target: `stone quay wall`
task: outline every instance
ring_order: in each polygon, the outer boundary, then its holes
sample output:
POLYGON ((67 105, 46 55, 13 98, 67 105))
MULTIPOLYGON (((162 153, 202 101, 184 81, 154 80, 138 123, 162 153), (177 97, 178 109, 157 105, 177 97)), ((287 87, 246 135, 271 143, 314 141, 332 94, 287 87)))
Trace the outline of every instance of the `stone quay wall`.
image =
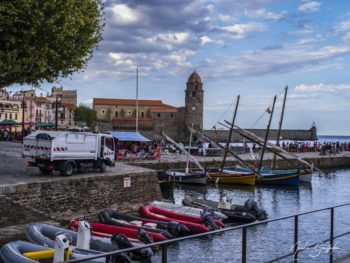
MULTIPOLYGON (((329 156, 325 157, 321 156, 320 157, 306 158, 302 158, 309 163, 313 163, 316 168, 322 169, 343 168, 350 167, 350 156, 329 156)), ((170 168, 175 169, 183 169, 187 166, 185 161, 178 161, 176 162, 135 162, 131 165, 140 166, 146 168, 155 170, 161 172, 165 170, 170 168)), ((219 168, 221 164, 221 158, 214 158, 206 160, 200 160, 201 166, 208 168, 219 168)), ((282 169, 287 168, 291 168, 292 164, 286 160, 280 159, 276 159, 276 168, 280 168, 282 169)), ((235 160, 228 160, 224 163, 226 167, 234 166, 239 164, 239 162, 235 160)), ((263 165, 267 166, 271 166, 272 159, 263 159, 263 165)), ((246 160, 244 161, 251 165, 254 165, 254 161, 250 160, 246 160)), ((295 159, 291 159, 289 160, 295 163, 298 161, 295 159)))
POLYGON ((102 174, 77 175, 67 178, 50 179, 39 182, 35 182, 21 183, 13 185, 0 185, 0 228, 12 225, 28 223, 34 223, 46 220, 54 220, 61 221, 64 219, 71 219, 73 215, 78 215, 82 216, 94 214, 106 208, 112 207, 116 208, 123 207, 125 211, 126 206, 131 209, 133 204, 139 204, 158 199, 161 197, 160 189, 156 172, 152 171, 144 171, 124 175, 102 174), (131 183, 130 187, 124 188, 124 178, 131 178, 131 183))

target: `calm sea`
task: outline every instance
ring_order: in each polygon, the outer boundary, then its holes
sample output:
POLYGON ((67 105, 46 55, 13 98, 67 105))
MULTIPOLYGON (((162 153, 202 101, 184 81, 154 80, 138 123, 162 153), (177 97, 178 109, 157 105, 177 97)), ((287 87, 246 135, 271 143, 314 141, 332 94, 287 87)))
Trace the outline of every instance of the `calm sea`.
MULTIPOLYGON (((209 186, 162 185, 163 198, 180 204, 183 198, 188 195, 210 200, 219 200, 219 196, 223 194, 230 198, 234 204, 242 204, 251 196, 268 212, 270 219, 343 203, 350 202, 350 169, 329 170, 326 174, 314 174, 312 184, 302 184, 297 188, 275 186, 271 187, 257 186, 253 187, 228 185, 224 186, 207 185, 209 186)), ((241 256, 241 231, 233 231, 209 238, 188 240, 169 247, 169 262, 214 263, 240 262, 241 256)), ((290 219, 266 224, 251 228, 247 231, 248 235, 248 257, 247 262, 262 263, 292 251, 294 232, 293 233, 294 220, 290 219)), ((328 238, 330 233, 329 210, 313 214, 301 216, 299 224, 299 237, 301 241, 300 246, 305 246, 328 238)), ((328 243, 320 243, 317 248, 308 250, 300 253, 298 262, 317 263, 329 262, 328 243)), ((335 236, 350 230, 350 206, 335 209, 335 236)), ((336 249, 335 254, 336 259, 350 252, 350 235, 335 240, 336 249)), ((160 262, 160 255, 156 254, 154 262, 160 262)), ((292 257, 277 262, 291 262, 292 257)))

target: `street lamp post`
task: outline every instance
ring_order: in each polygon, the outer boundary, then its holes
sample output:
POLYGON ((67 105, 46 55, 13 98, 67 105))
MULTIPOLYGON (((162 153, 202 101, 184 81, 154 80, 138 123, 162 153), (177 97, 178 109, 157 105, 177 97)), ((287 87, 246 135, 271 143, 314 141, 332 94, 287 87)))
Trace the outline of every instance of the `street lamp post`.
POLYGON ((55 129, 57 132, 58 128, 58 96, 56 93, 55 111, 55 129))
POLYGON ((21 106, 22 110, 22 142, 23 144, 24 137, 24 133, 25 117, 25 111, 26 107, 25 98, 25 93, 23 93, 21 106))

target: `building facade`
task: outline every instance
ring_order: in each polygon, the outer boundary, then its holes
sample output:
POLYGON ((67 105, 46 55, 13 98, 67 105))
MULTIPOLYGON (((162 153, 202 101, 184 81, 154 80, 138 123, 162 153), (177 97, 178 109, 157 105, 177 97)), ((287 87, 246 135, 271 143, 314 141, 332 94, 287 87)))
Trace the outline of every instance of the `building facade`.
POLYGON ((189 131, 187 127, 193 125, 195 129, 203 130, 203 107, 204 95, 203 84, 198 73, 194 71, 189 77, 187 82, 185 92, 185 106, 181 107, 177 107, 166 104, 159 100, 140 100, 96 98, 93 99, 93 109, 96 111, 98 120, 102 122, 108 122, 113 130, 117 130, 136 131, 136 105, 138 102, 138 130, 151 139, 160 139, 163 131, 174 139, 182 141, 189 137, 189 131))
MULTIPOLYGON (((35 90, 27 90, 15 92, 9 92, 4 88, 0 88, 0 99, 3 103, 0 102, 0 120, 6 119, 10 120, 11 119, 22 123, 22 111, 24 108, 24 125, 26 129, 34 130, 37 125, 43 123, 55 123, 56 119, 56 110, 57 112, 58 127, 62 129, 70 128, 75 126, 74 119, 74 110, 77 106, 77 94, 76 90, 65 90, 61 87, 59 88, 53 87, 50 94, 37 96, 35 90), (9 111, 10 107, 13 111, 9 111), (13 106, 7 106, 13 104, 13 106)), ((21 131, 21 126, 16 129, 21 131)))

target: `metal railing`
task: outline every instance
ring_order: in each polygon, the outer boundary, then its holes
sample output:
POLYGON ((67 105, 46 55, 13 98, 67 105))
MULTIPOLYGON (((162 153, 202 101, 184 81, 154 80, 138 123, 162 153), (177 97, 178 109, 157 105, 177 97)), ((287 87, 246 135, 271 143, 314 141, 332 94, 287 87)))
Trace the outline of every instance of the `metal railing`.
POLYGON ((247 263, 247 229, 251 227, 273 222, 294 218, 294 234, 293 251, 268 261, 266 262, 275 262, 293 256, 293 261, 294 263, 298 262, 298 253, 314 247, 321 243, 329 242, 329 262, 333 263, 334 241, 336 239, 350 234, 350 231, 334 236, 334 209, 341 207, 350 206, 350 203, 347 203, 338 205, 315 210, 308 211, 291 215, 276 218, 243 225, 225 228, 204 233, 196 234, 189 236, 171 239, 141 246, 108 252, 97 255, 87 257, 83 259, 78 259, 65 261, 65 263, 85 262, 89 260, 135 251, 145 248, 157 247, 160 248, 162 263, 168 263, 168 246, 175 243, 186 240, 214 235, 220 233, 242 229, 241 250, 241 263, 247 263), (299 237, 298 233, 299 227, 299 218, 304 215, 311 214, 327 210, 330 211, 330 229, 329 238, 307 245, 302 248, 299 248, 299 237))

